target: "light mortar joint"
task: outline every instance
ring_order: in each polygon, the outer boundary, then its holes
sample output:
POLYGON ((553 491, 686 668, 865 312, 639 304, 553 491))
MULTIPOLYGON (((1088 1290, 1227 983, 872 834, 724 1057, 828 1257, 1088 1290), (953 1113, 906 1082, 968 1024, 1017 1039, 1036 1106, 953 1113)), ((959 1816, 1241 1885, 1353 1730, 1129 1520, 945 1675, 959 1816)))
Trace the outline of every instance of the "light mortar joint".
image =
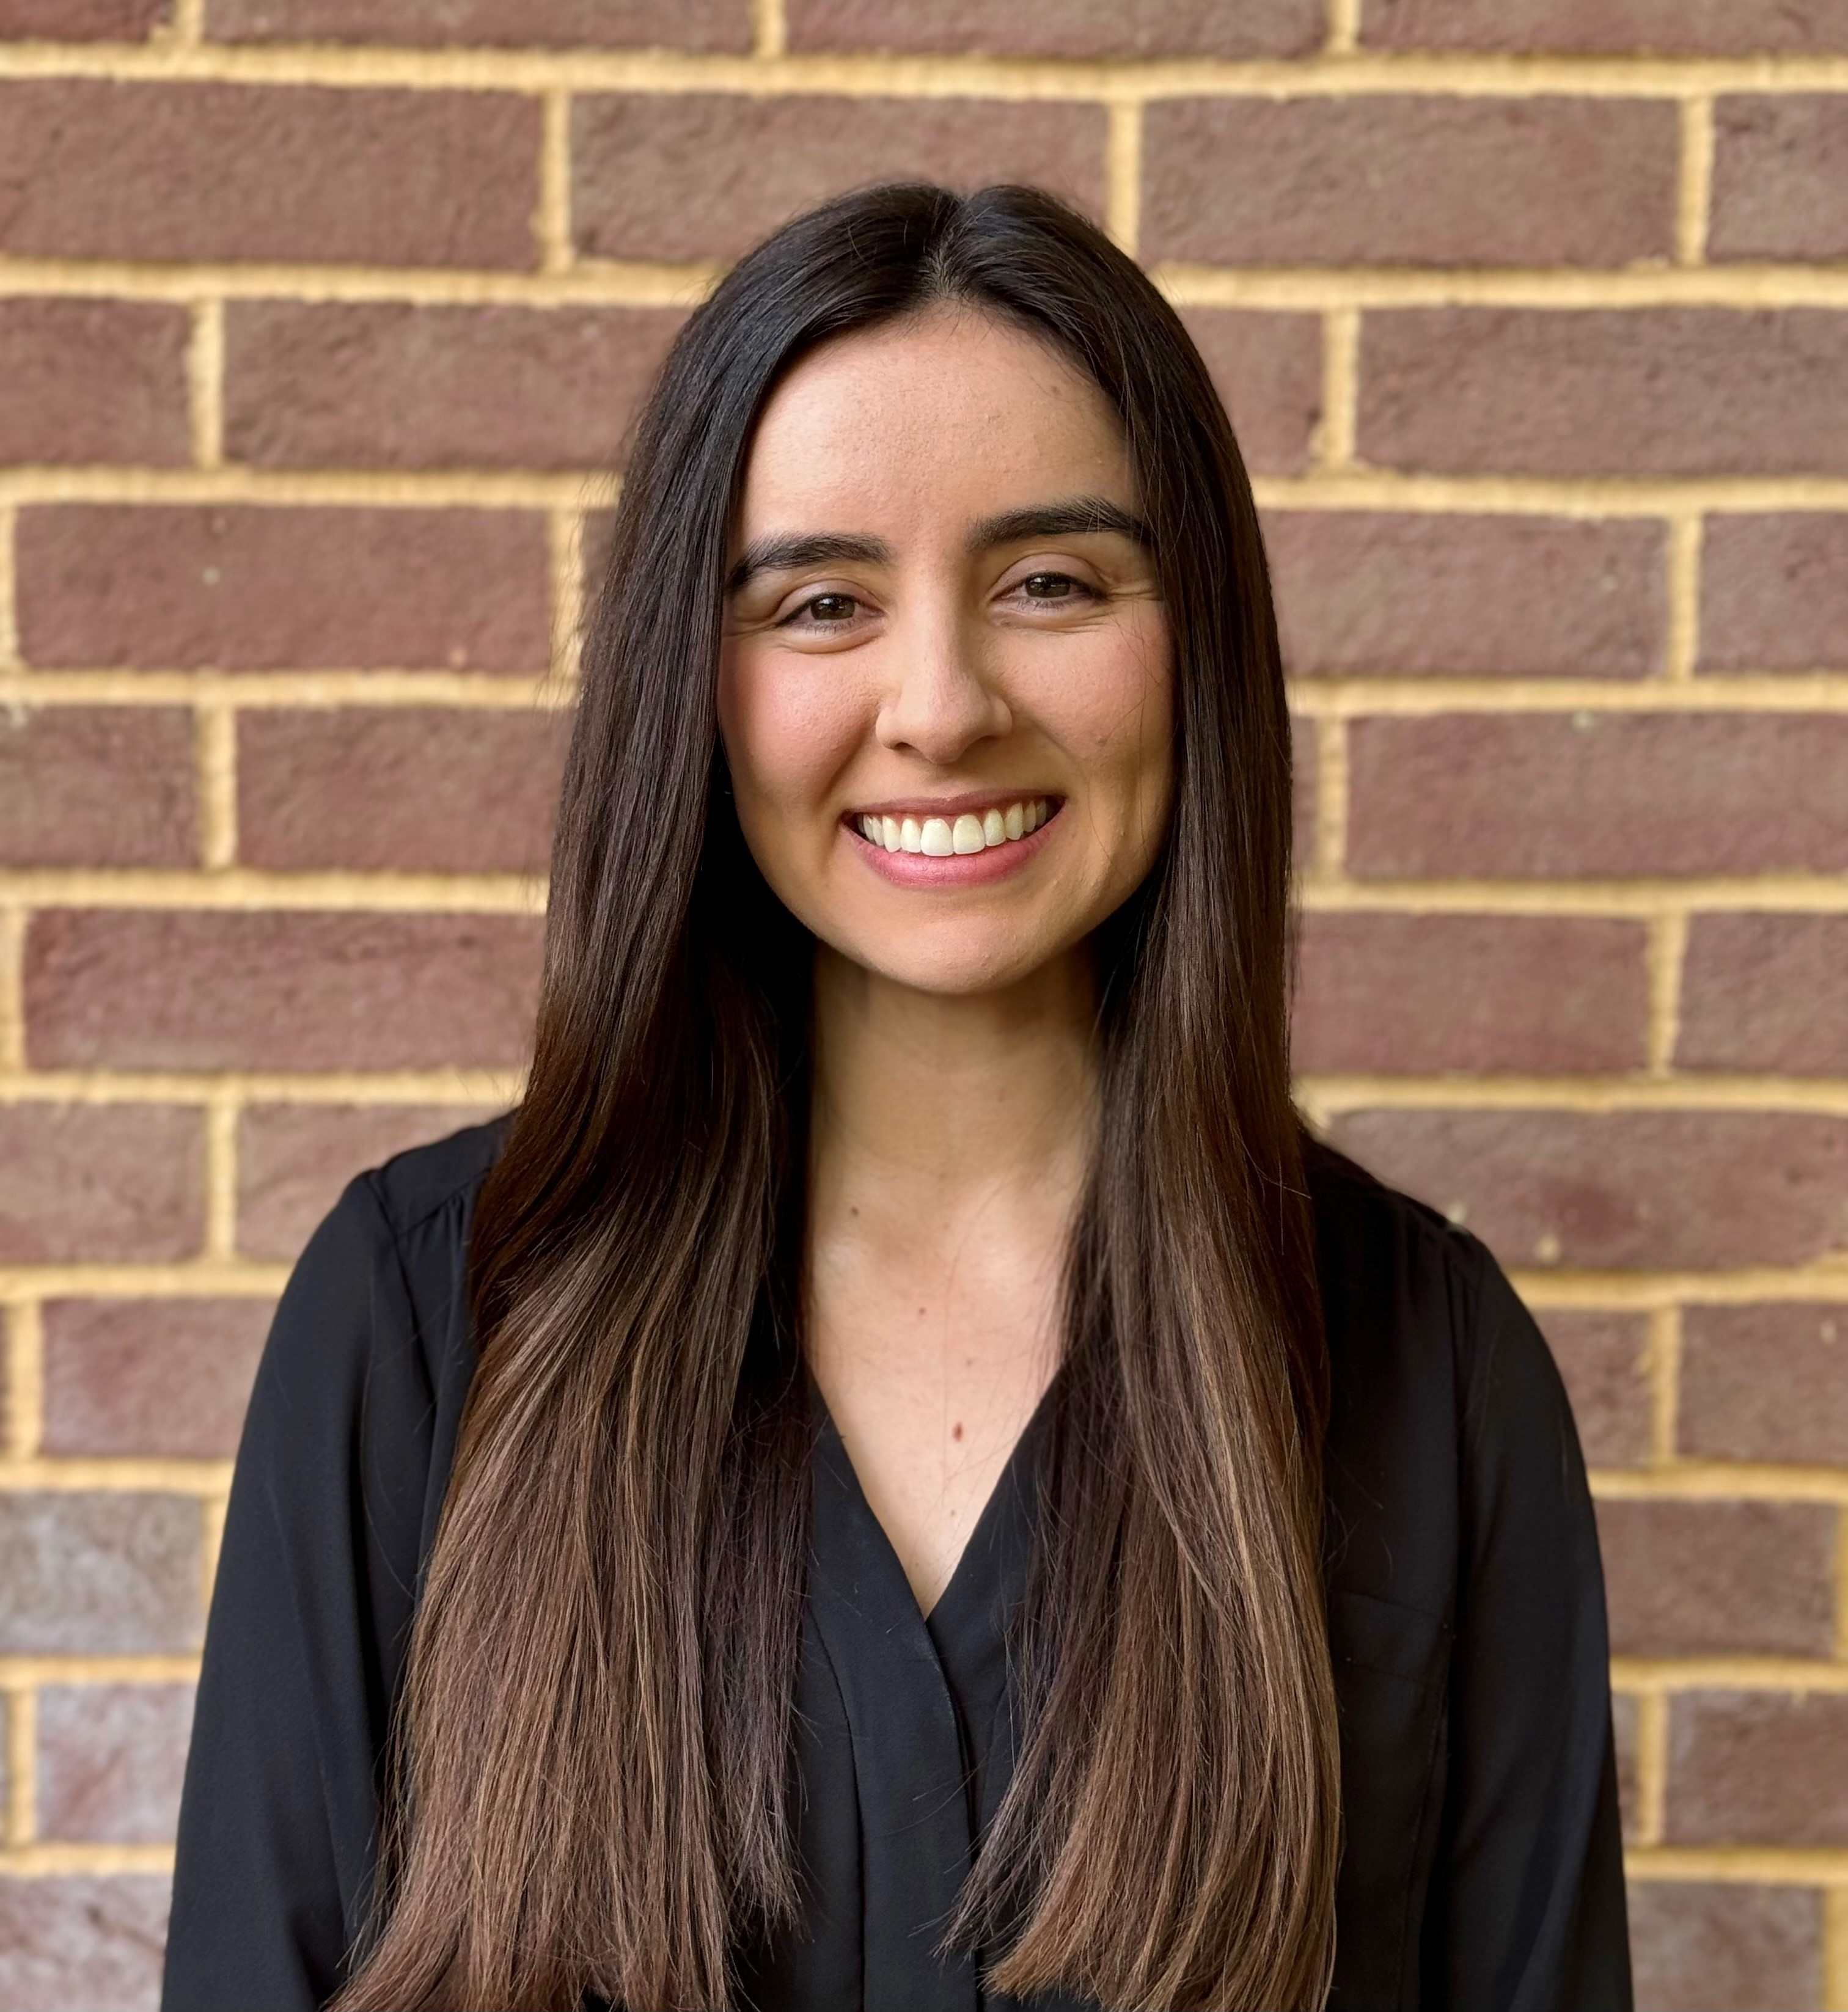
POLYGON ((1646 1068, 1652 1076, 1667 1077, 1671 1074, 1679 1033, 1681 991, 1689 926, 1687 911, 1682 908, 1653 917, 1648 923, 1646 952, 1649 1016, 1646 1039, 1646 1068))
POLYGON ((1360 312, 1351 307, 1334 307, 1325 312, 1322 319, 1322 410, 1312 433, 1310 452, 1316 471, 1336 476, 1354 469, 1359 387, 1360 312))
POLYGON ((1143 112, 1140 100, 1127 98, 1112 101, 1108 105, 1106 145, 1106 221, 1110 234, 1122 251, 1134 257, 1138 246, 1143 182, 1143 112))
POLYGON ((1636 1698, 1637 1819, 1637 1843, 1643 1846, 1658 1845, 1663 1840, 1668 1759, 1668 1704, 1666 1697, 1658 1693, 1642 1695, 1636 1698))
POLYGON ((37 1694, 33 1686, 9 1681, 5 1685, 7 1785, 5 1818, 5 1846, 9 1851, 29 1846, 35 1839, 37 1825, 37 1694))
POLYGON ((1827 1889, 1823 1896, 1823 1989, 1821 2002, 1827 2012, 1848 2012, 1848 1883, 1827 1889))
POLYGON ((574 703, 579 677, 583 626, 586 619, 583 512, 556 508, 548 519, 548 579, 551 601, 551 667, 545 681, 553 705, 564 706, 574 703))
POLYGON ((191 329, 187 356, 189 419, 193 462, 197 467, 212 469, 222 465, 224 366, 223 301, 215 298, 195 301, 191 310, 191 329))
POLYGON ((785 57, 787 47, 787 23, 784 0, 751 0, 753 56, 762 61, 772 61, 785 57))
POLYGON ((571 207, 571 96, 566 91, 548 91, 542 100, 541 148, 538 197, 533 224, 541 270, 551 273, 565 273, 574 262, 571 207))
POLYGON ((237 1257, 237 1147, 241 1104, 234 1095, 220 1093, 207 1105, 205 1112, 205 1255, 208 1259, 232 1260, 237 1257))
POLYGON ((12 507, 0 503, 0 672, 17 669, 20 662, 16 601, 16 511, 12 507))
POLYGON ((24 906, 0 905, 0 1083, 9 1072, 23 1070, 27 1065, 25 1029, 24 953, 27 911, 24 906))
POLYGON ((44 1337, 41 1307, 36 1299, 20 1299, 6 1310, 6 1382, 5 1456, 12 1461, 34 1458, 42 1442, 45 1403, 44 1337))
POLYGON ((1666 680, 1680 687, 1693 683, 1700 644, 1700 580, 1705 519, 1696 512, 1676 515, 1668 526, 1667 626, 1664 675, 1666 680))
POLYGON ((201 865, 209 872, 225 872, 236 867, 237 841, 237 725, 235 711, 226 705, 200 705, 194 713, 194 751, 201 865))
POLYGON ((1682 1338, 1681 1308, 1671 1304, 1655 1308, 1650 1315, 1646 1353, 1650 1399, 1651 1463, 1659 1468, 1678 1461, 1678 1422, 1682 1338))
POLYGON ((1701 92, 1683 98, 1679 109, 1679 169, 1677 193, 1676 256, 1682 265, 1693 267, 1704 263, 1711 209, 1714 144, 1714 105, 1712 95, 1701 92))

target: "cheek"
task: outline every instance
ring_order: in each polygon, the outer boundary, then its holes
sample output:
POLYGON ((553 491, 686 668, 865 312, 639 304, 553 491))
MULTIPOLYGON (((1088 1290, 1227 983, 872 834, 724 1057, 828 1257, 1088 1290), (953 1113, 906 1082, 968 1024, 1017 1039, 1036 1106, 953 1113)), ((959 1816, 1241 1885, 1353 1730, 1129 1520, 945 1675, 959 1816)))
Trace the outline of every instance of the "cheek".
POLYGON ((747 640, 727 643, 722 650, 718 696, 720 727, 741 815, 756 819, 792 817, 815 810, 865 733, 865 705, 837 659, 753 648, 747 640))
POLYGON ((1098 799, 1097 809, 1114 801, 1125 827, 1165 807, 1172 765, 1172 680, 1166 627, 1152 612, 1148 622, 1097 635, 1079 662, 1065 661, 1059 676, 1035 695, 1035 712, 1046 730, 1077 762, 1098 799))

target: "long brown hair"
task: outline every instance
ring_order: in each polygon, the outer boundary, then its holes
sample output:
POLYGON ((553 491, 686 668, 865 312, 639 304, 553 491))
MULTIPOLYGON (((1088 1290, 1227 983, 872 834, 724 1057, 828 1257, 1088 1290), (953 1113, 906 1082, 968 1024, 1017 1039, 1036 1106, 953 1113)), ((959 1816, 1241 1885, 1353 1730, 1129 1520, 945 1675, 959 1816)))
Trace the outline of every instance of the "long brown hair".
POLYGON ((1161 859, 1099 936, 1101 1133, 1066 1265, 1065 1335, 1030 1588, 1016 1643, 1026 1714, 1021 1760, 947 1936, 993 1954, 991 1985, 1023 1996, 1055 1985, 1115 2007, 1299 2007, 1322 2003, 1332 1967, 1340 1781, 1320 1560, 1325 1356, 1288 1054, 1290 737, 1266 564, 1248 480, 1222 405, 1179 321, 1136 265, 1085 220, 1034 189, 997 186, 966 198, 908 183, 843 197, 787 225, 738 265, 681 330, 639 423, 585 662, 552 865, 546 962, 530 1084, 476 1206, 469 1265, 478 1360, 419 1603, 396 1725, 371 1928, 337 2012, 437 2007, 575 2008, 588 1990, 633 2012, 731 2005, 738 1939, 788 1928, 798 1910, 786 1805, 807 1536, 807 1404, 799 1340, 811 944, 756 874, 730 803, 715 702, 726 551, 755 419, 778 377, 818 341, 952 299, 1032 330, 1093 377, 1120 416, 1155 548, 1177 678, 1174 811, 1161 859))

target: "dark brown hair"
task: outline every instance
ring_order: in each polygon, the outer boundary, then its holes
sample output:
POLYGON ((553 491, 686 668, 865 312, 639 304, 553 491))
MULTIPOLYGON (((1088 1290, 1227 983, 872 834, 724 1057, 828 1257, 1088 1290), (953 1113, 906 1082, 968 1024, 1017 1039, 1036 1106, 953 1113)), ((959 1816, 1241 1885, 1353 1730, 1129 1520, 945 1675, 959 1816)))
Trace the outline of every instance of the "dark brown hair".
POLYGON ((806 1542, 808 1411, 799 1340, 811 944, 756 874, 729 801, 715 700, 726 550, 755 419, 781 373, 818 342, 951 300, 1029 329, 1093 379, 1120 416, 1155 548, 1176 668, 1175 798, 1167 843, 1146 883, 1099 933, 1101 1138, 1068 1254, 1065 1334, 1031 1584, 1016 1643, 1026 1718, 1021 1760, 948 1935, 991 1953, 994 1987, 1023 1995, 1056 1985, 1113 2007, 1318 2007, 1331 1975, 1339 1789, 1333 1696, 1322 1603, 1320 1461, 1327 1378, 1298 1120, 1289 1090, 1290 763, 1288 718, 1265 557, 1248 480, 1222 405, 1180 322, 1134 263, 1083 219, 1035 189, 997 186, 966 198, 908 183, 844 196, 790 223, 740 263, 682 329, 639 423, 586 655, 553 861, 545 969, 530 1085, 478 1200, 470 1254, 477 1363, 414 1628, 369 1932, 338 2012, 441 2007, 575 2008, 589 1989, 633 2012, 730 2005, 739 1939, 788 1926, 797 1910, 785 1803, 806 1542))

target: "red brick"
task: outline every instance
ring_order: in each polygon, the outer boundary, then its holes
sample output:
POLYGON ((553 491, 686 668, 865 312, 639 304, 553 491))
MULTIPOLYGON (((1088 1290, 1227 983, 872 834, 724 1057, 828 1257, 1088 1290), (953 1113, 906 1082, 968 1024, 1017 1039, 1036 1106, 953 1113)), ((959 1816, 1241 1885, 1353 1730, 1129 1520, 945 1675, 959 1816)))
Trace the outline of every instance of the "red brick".
POLYGON ((154 29, 170 21, 173 0, 0 0, 0 37, 54 39, 66 41, 98 40, 132 41, 144 39, 154 29))
POLYGON ((1658 523, 1343 510, 1267 512, 1264 530, 1272 569, 1286 669, 1294 675, 1481 675, 1640 677, 1662 668, 1667 620, 1665 532, 1658 523))
POLYGON ((259 1105, 248 1106, 241 1115, 237 1142, 238 1193, 237 1246, 246 1256, 293 1261, 349 1179, 406 1148, 439 1139, 495 1114, 487 1107, 444 1105, 259 1105))
POLYGON ((1073 57, 1211 55, 1287 57, 1308 54, 1320 46, 1325 32, 1324 11, 1315 0, 1262 0, 1230 9, 1217 0, 785 0, 788 45, 793 51, 882 49, 908 52, 976 52, 1073 57))
POLYGON ((546 864, 569 715, 557 712, 363 708, 323 712, 254 711, 241 718, 238 747, 240 856, 248 864, 274 869, 340 868, 540 872, 546 864))
POLYGON ((841 190, 890 178, 922 176, 957 186, 1006 180, 1040 183, 1097 215, 1103 210, 1105 115, 1101 106, 1046 102, 995 103, 969 99, 899 99, 674 95, 577 98, 573 107, 574 178, 572 206, 578 248, 590 256, 666 259, 722 259, 739 254, 794 214, 841 190))
POLYGON ((1678 1416, 1679 1451, 1696 1458, 1848 1466, 1848 1306, 1834 1303, 1771 1302, 1759 1304, 1693 1306, 1684 1310, 1678 1416))
POLYGON ((1628 310, 1466 307, 1387 310, 1362 317, 1356 453, 1367 463, 1443 472, 1630 476, 1848 473, 1848 315, 1811 309, 1753 309, 1687 305, 1628 310))
POLYGON ((1293 714, 1291 720, 1293 858, 1299 874, 1314 865, 1317 847, 1316 826, 1318 796, 1318 744, 1315 719, 1293 714))
POLYGON ((1322 319, 1314 314, 1195 307, 1184 311, 1181 317, 1208 368, 1234 426, 1243 458, 1254 473, 1300 473, 1309 466, 1322 403, 1322 319))
POLYGON ((0 301, 0 461, 30 463, 81 462, 177 465, 191 459, 186 361, 190 319, 179 307, 105 300, 27 298, 0 301))
POLYGON ((1848 670, 1848 516, 1838 513, 1771 513, 1709 518, 1704 528, 1701 558, 1701 613, 1698 670, 1718 672, 1848 670))
POLYGON ((1584 712, 1526 715, 1460 714, 1357 719, 1350 728, 1349 869, 1359 877, 1536 878, 1744 874, 1789 870, 1836 872, 1848 865, 1848 719, 1839 715, 1584 712))
POLYGON ((1622 1835, 1625 1844, 1635 1842, 1639 1829, 1640 1789, 1638 1771, 1637 1734, 1637 1705, 1635 1697, 1618 1693, 1612 1698, 1612 1718, 1622 1835))
POLYGON ((1735 0, 1362 0, 1361 45, 1417 48, 1492 49, 1522 54, 1543 50, 1631 54, 1652 52, 1725 54, 1848 48, 1848 0, 1782 0, 1776 7, 1739 6, 1735 0))
POLYGON ((676 309, 260 302, 230 305, 226 318, 225 443, 228 458, 266 466, 601 468, 614 465, 650 380, 684 316, 676 309))
POLYGON ((139 262, 278 260, 430 266, 519 267, 534 264, 540 112, 537 100, 516 94, 36 78, 0 86, 0 184, 12 193, 0 216, 0 250, 13 255, 131 259, 139 262))
POLYGON ((23 509, 17 525, 18 619, 23 651, 30 663, 62 666, 441 669, 531 672, 546 669, 550 647, 549 590, 544 525, 539 515, 501 510, 70 505, 23 509))
POLYGON ((202 1118, 196 1110, 141 1104, 88 1105, 29 1102, 0 1106, 0 1262, 143 1261, 182 1258, 198 1251, 203 1229, 203 1143, 202 1118))
POLYGON ((1848 916, 1793 913, 1707 914, 1692 918, 1683 971, 1676 1063, 1682 1067, 1802 1074, 1848 1075, 1848 916))
POLYGON ((1155 101, 1145 112, 1145 187, 1139 250, 1150 261, 1613 266, 1673 252, 1679 123, 1669 103, 1610 98, 1472 97, 1410 94, 1155 101))
POLYGON ((1384 1108, 1349 1111, 1333 1125, 1335 1142, 1381 1176, 1465 1222, 1509 1265, 1690 1269, 1806 1264, 1848 1250, 1848 1119, 1807 1113, 1637 1110, 1600 1113, 1557 1110, 1384 1108))
POLYGON ((526 1059, 543 926, 538 918, 510 915, 62 910, 41 911, 29 925, 26 960, 27 1051, 37 1067, 284 1069, 513 1067, 526 1059))
POLYGON ((1848 257, 1848 103, 1836 95, 1722 96, 1715 101, 1711 210, 1707 245, 1709 257, 1833 261, 1848 257))
POLYGON ((1627 1893, 1636 2012, 1814 2012, 1821 2004, 1822 1896, 1814 1889, 1742 1884, 1632 1880, 1627 1893))
POLYGON ((197 1500, 179 1493, 0 1492, 0 1554, 7 1560, 5 1593, 0 1604, 0 1654, 31 1655, 182 1653, 198 1646, 202 1618, 200 1582, 201 1512, 197 1500))
POLYGON ((191 1684, 49 1685, 40 1689, 37 1702, 38 1835, 50 1840, 127 1843, 169 1842, 173 1835, 193 1712, 191 1684))
POLYGON ((18 2012, 152 2012, 159 1997, 170 1882, 164 1875, 66 1875, 0 1877, 0 2003, 18 2012))
POLYGON ((441 45, 611 47, 660 45, 688 49, 743 52, 752 46, 750 0, 394 0, 387 10, 373 0, 206 0, 206 33, 210 38, 234 41, 387 42, 400 46, 441 45))
POLYGON ((1458 914, 1410 915, 1319 911, 1305 915, 1294 1039, 1296 1065, 1308 1071, 1616 1071, 1638 1067, 1645 1059, 1648 1004, 1643 926, 1631 921, 1458 914))
POLYGON ((1848 1844, 1848 1697, 1836 1693, 1799 1696, 1694 1693, 1671 1700, 1665 1834, 1673 1843, 1757 1843, 1838 1848, 1848 1844))
POLYGON ((53 1455, 227 1458, 234 1454, 250 1389, 273 1307, 265 1298, 52 1300, 43 1308, 45 1370, 43 1451, 53 1455))
POLYGON ((1753 1653, 1825 1657, 1832 1652, 1834 1567, 1837 1512, 1828 1504, 1746 1502, 1605 1500, 1596 1504, 1613 1655, 1662 1656, 1753 1653))
POLYGON ((197 854, 193 720, 184 709, 33 708, 21 705, 0 710, 0 863, 14 866, 164 866, 195 863, 197 854))
POLYGON ((1647 1361, 1648 1336, 1644 1316, 1614 1311, 1547 1307, 1536 1315, 1565 1384, 1586 1463, 1592 1467, 1631 1467, 1648 1461, 1652 1439, 1652 1397, 1647 1361))

